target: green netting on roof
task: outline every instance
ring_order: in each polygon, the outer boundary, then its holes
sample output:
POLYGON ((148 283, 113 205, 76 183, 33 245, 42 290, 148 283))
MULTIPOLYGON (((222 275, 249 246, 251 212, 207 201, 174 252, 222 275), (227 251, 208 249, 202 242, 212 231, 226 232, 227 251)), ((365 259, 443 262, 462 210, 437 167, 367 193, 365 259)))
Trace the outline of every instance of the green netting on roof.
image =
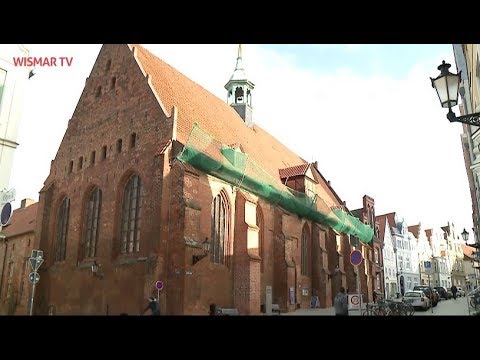
POLYGON ((215 139, 195 124, 191 132, 183 150, 176 158, 181 161, 189 164, 198 169, 254 194, 294 214, 328 226, 339 232, 353 235, 357 237, 364 243, 369 243, 373 236, 373 229, 369 226, 362 223, 359 219, 348 214, 340 208, 331 209, 321 198, 317 197, 312 198, 303 193, 291 189, 281 183, 279 179, 275 179, 253 161, 239 149, 222 143, 215 139))

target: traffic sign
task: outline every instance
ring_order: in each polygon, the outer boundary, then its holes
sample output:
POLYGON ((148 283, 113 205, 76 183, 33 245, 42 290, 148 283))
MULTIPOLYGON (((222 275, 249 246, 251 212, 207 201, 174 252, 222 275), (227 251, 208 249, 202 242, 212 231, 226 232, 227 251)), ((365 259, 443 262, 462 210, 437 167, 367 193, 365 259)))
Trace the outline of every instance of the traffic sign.
POLYGON ((424 265, 425 269, 431 269, 431 262, 429 261, 424 261, 424 265))
POLYGON ((11 217, 12 213, 12 206, 10 202, 6 202, 2 207, 0 213, 0 222, 1 226, 3 226, 7 225, 11 217))
POLYGON ((43 258, 31 258, 33 257, 29 258, 29 261, 31 265, 32 269, 34 272, 37 271, 43 262, 44 261, 43 258))
POLYGON ((36 284, 40 279, 40 275, 36 272, 31 272, 29 275, 29 279, 31 283, 36 284))
POLYGON ((350 255, 350 261, 353 266, 358 266, 362 263, 363 257, 361 251, 357 250, 353 250, 350 255))
POLYGON ((355 294, 349 294, 348 297, 348 308, 351 309, 359 309, 360 307, 360 299, 359 295, 355 294))
POLYGON ((160 281, 156 281, 155 286, 157 290, 162 290, 164 286, 163 282, 159 280, 160 281))

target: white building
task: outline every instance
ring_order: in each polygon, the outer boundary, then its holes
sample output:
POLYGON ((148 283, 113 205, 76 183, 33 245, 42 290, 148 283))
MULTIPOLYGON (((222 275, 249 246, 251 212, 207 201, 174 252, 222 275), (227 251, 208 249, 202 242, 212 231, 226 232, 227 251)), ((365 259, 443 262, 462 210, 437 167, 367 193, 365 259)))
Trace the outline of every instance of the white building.
POLYGON ((429 271, 432 272, 432 266, 431 262, 432 256, 432 249, 429 242, 424 229, 421 223, 417 225, 408 226, 408 230, 417 238, 417 250, 419 266, 420 281, 420 285, 428 285, 429 281, 429 271), (425 263, 429 261, 431 266, 429 270, 425 268, 425 263))
POLYGON ((390 226, 387 222, 387 215, 382 215, 375 217, 379 225, 379 240, 382 245, 383 265, 383 272, 385 284, 385 298, 395 298, 398 291, 397 284, 396 271, 396 262, 393 243, 393 239, 390 226))
POLYGON ((9 183, 13 161, 14 152, 18 145, 17 140, 17 134, 26 87, 31 68, 24 66, 15 66, 13 59, 16 57, 24 57, 28 56, 28 50, 21 45, 9 44, 0 44, 0 190, 9 189, 9 183))

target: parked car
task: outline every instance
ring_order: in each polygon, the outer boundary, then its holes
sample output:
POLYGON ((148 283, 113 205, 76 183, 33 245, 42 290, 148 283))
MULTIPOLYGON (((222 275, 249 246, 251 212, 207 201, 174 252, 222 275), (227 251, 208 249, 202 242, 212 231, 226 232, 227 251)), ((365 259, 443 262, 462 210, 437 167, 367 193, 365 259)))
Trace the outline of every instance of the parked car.
POLYGON ((459 286, 457 288, 457 296, 460 297, 464 297, 466 295, 464 290, 459 286))
POLYGON ((435 291, 429 286, 421 285, 413 287, 415 288, 412 289, 415 290, 423 291, 428 298, 431 299, 432 305, 433 307, 437 306, 439 300, 439 296, 438 291, 435 295, 435 291))
POLYGON ((412 305, 415 309, 420 308, 424 310, 427 310, 430 306, 430 301, 424 291, 420 290, 413 290, 411 291, 407 291, 404 296, 404 301, 412 305))
POLYGON ((451 298, 452 296, 452 294, 449 294, 445 287, 439 286, 433 288, 440 294, 441 299, 447 300, 451 298))

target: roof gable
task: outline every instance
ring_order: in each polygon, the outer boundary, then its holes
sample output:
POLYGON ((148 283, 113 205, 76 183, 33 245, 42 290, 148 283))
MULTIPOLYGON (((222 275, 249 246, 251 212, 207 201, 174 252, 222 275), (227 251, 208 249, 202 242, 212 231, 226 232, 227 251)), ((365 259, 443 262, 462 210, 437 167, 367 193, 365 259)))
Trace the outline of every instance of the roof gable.
POLYGON ((35 231, 38 202, 23 208, 19 208, 13 211, 9 224, 2 229, 7 238, 21 235, 26 233, 35 231))

